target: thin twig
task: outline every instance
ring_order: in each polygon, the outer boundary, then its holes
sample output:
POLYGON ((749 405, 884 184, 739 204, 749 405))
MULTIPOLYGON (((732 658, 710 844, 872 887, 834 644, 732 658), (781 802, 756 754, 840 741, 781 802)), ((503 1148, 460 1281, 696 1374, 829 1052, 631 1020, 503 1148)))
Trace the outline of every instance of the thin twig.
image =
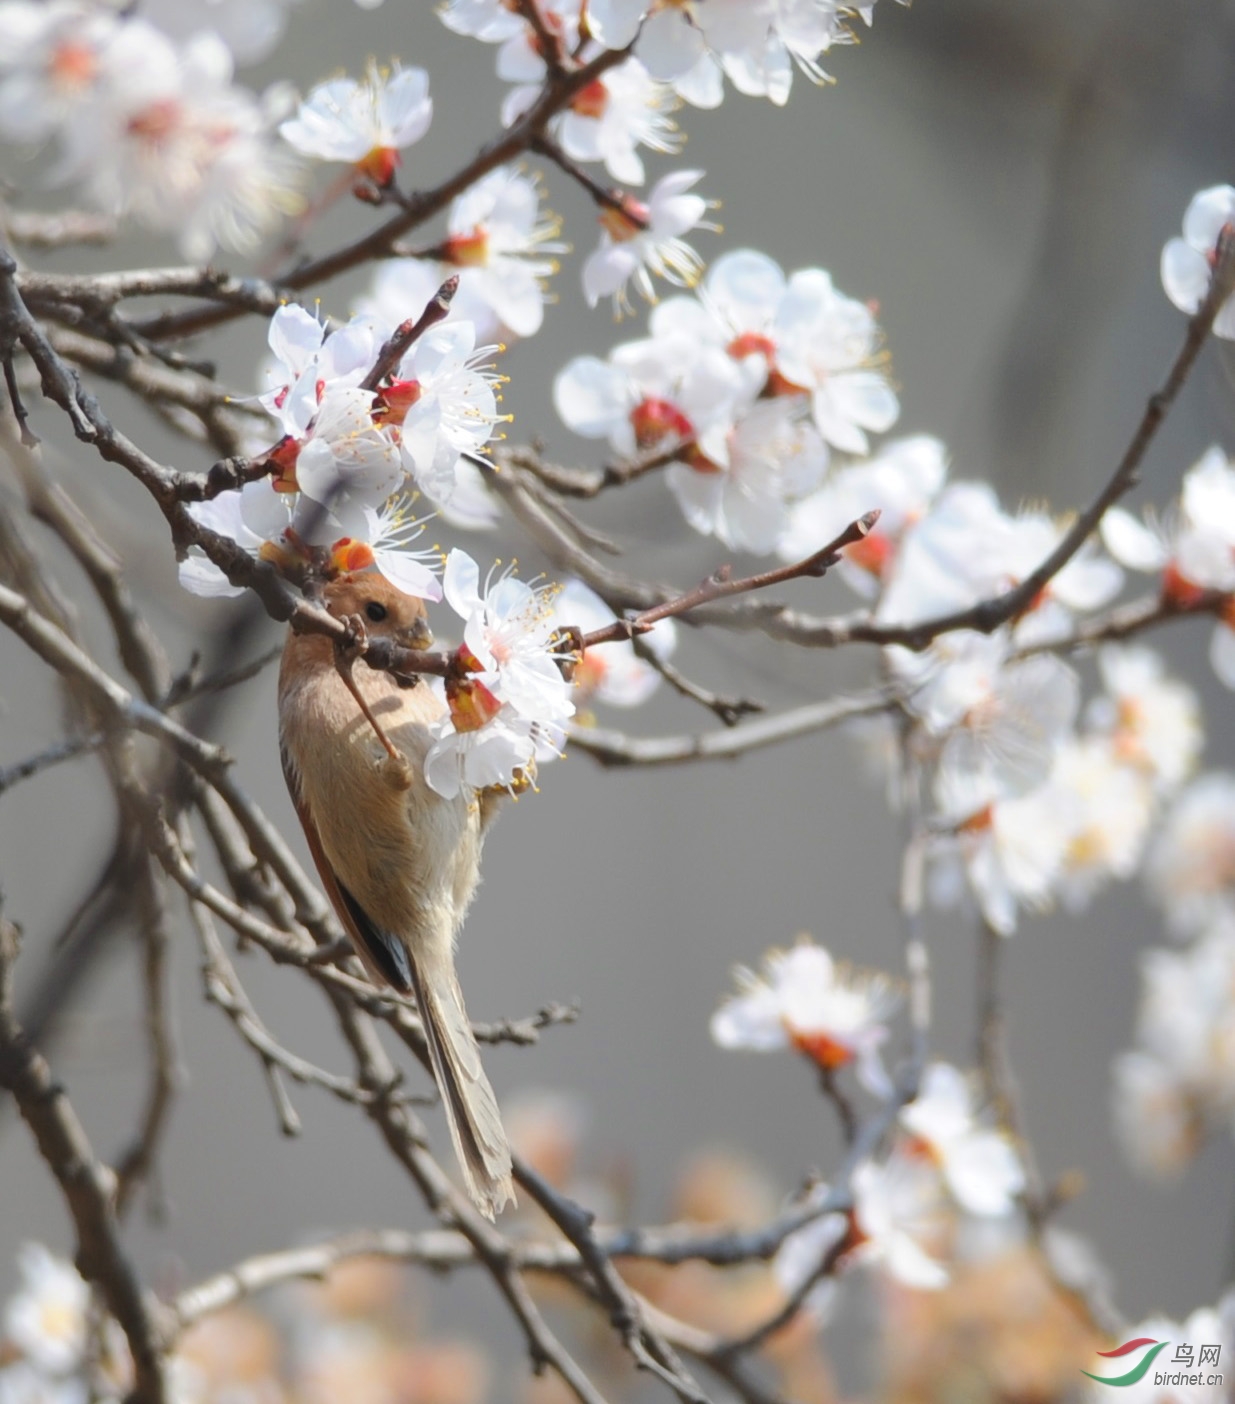
POLYGON ((23 761, 0 769, 0 794, 22 781, 65 761, 97 749, 105 739, 105 735, 99 731, 91 734, 66 739, 23 761))
POLYGON ((60 1187, 77 1234, 76 1266, 84 1279, 96 1286, 127 1339, 135 1369, 134 1404, 165 1404, 167 1393, 164 1375, 165 1335, 155 1304, 146 1293, 122 1243, 113 1202, 115 1178, 111 1170, 98 1160, 61 1083, 55 1079, 45 1059, 30 1045, 15 1018, 12 1005, 12 974, 19 947, 16 928, 0 917, 0 1085, 11 1093, 34 1137, 40 1154, 60 1187))
POLYGON ((644 1318, 635 1295, 618 1273, 594 1232, 594 1215, 555 1190, 533 1167, 516 1155, 513 1166, 514 1178, 579 1251, 580 1260, 592 1277, 601 1304, 608 1310, 611 1323, 637 1366, 663 1381, 686 1404, 707 1404, 707 1398, 683 1368, 675 1353, 644 1318))
POLYGON ((381 348, 373 366, 361 382, 361 388, 376 392, 384 379, 395 370, 411 346, 431 328, 447 316, 459 282, 458 275, 452 275, 440 287, 426 305, 419 318, 408 318, 398 326, 381 348))
POLYGON ((574 727, 569 734, 571 746, 587 753, 606 767, 641 766, 657 767, 709 760, 732 759, 742 754, 827 729, 847 721, 888 711, 896 703, 892 696, 883 690, 846 698, 829 699, 720 730, 694 735, 633 738, 609 729, 574 727))

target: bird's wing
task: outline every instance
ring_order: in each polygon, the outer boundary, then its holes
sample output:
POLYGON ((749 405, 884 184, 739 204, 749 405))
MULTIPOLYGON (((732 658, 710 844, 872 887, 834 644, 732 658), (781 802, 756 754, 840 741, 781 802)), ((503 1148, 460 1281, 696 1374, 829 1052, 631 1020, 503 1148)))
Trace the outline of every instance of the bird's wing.
POLYGON ((286 783, 326 895, 370 974, 402 993, 411 993, 412 977, 407 950, 398 938, 382 929, 371 919, 351 893, 338 878, 324 851, 316 824, 302 794, 295 768, 285 747, 280 746, 280 752, 286 783))

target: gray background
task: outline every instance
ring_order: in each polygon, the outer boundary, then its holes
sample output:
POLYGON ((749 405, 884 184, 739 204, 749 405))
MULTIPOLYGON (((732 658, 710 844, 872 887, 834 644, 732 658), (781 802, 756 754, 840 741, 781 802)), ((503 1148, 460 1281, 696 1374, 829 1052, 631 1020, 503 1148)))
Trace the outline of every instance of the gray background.
MULTIPOLYGON (((699 238, 704 255, 751 243, 791 268, 821 263, 848 294, 878 300, 903 399, 902 432, 934 431, 950 445, 954 477, 991 477, 1008 503, 1045 498, 1058 510, 1082 504, 1109 472, 1184 328, 1160 290, 1157 257, 1196 188, 1232 178, 1232 7, 1123 0, 991 5, 975 0, 923 0, 910 11, 884 0, 860 48, 831 55, 837 86, 818 92, 799 79, 787 111, 731 95, 717 114, 685 111, 686 161, 708 171, 703 191, 723 197, 724 236, 699 238)), ((522 1015, 553 999, 579 998, 583 1018, 530 1050, 492 1049, 485 1059, 502 1098, 531 1085, 578 1092, 592 1109, 592 1163, 628 1165, 636 1214, 663 1216, 680 1159, 700 1144, 737 1146, 772 1168, 787 1191, 807 1166, 834 1164, 836 1137, 805 1068, 715 1050, 706 1020, 730 984, 729 967, 805 930, 859 963, 898 968, 895 826, 852 738, 831 733, 719 766, 603 774, 582 753, 553 768, 495 829, 459 961, 474 1016, 522 1015)), ((1231 1263, 1231 1144, 1212 1144, 1177 1185, 1145 1185, 1124 1167, 1108 1126, 1109 1059, 1132 1038, 1139 952, 1162 936, 1135 888, 1110 892, 1082 918, 1027 919, 1006 952, 1012 1049, 1043 1173, 1080 1168, 1088 1188, 1061 1221, 1096 1240, 1130 1320, 1156 1307, 1178 1316, 1214 1299, 1231 1263)), ((170 1215, 162 1225, 135 1218, 131 1239, 158 1282, 171 1286, 320 1228, 422 1221, 414 1194, 359 1118, 312 1090, 295 1093, 306 1127, 298 1143, 279 1139, 257 1063, 199 996, 196 949, 183 929, 177 955, 179 1024, 189 1076, 161 1162, 170 1215)), ((305 0, 282 50, 248 81, 290 76, 302 84, 390 53, 430 69, 437 112, 428 138, 410 153, 402 178, 410 186, 437 181, 493 131, 501 88, 492 78, 493 49, 448 34, 425 5, 395 2, 371 14, 340 0, 305 0)), ((7 913, 26 927, 23 988, 56 959, 49 945, 107 850, 110 804, 90 761, 59 769, 0 797, 0 874, 7 913)), ((50 1053, 103 1153, 126 1141, 143 1089, 137 962, 123 941, 79 998, 50 1053)), ((114 469, 65 441, 54 411, 35 407, 52 463, 118 547, 178 664, 227 608, 181 594, 157 512, 114 469)), ((566 357, 641 332, 581 305, 576 259, 567 264, 544 333, 509 356, 512 439, 542 435, 554 453, 595 458, 556 422, 546 391, 566 357)), ((810 656, 740 638, 688 638, 679 659, 698 679, 784 705, 844 689, 870 675, 872 655, 810 656)), ((1165 501, 1196 454, 1215 439, 1231 450, 1229 355, 1211 347, 1150 457, 1138 501, 1165 501)), ((686 585, 724 558, 720 548, 687 532, 661 483, 647 482, 592 514, 600 525, 643 541, 631 564, 686 585)), ((12 1282, 14 1249, 30 1236, 67 1249, 67 1217, 21 1126, 0 1118, 0 1292, 12 1282)), ((237 755, 245 784, 303 852, 276 763, 272 671, 233 696, 215 734, 237 755)), ((56 736, 54 689, 14 639, 0 634, 0 764, 36 751, 56 736)), ((273 1031, 310 1056, 343 1066, 325 1006, 259 956, 241 959, 241 975, 273 1031)), ((964 920, 933 918, 938 1053, 967 1063, 973 1043, 973 936, 964 920)), ((1195 623, 1159 640, 1179 668, 1200 684, 1210 730, 1206 764, 1231 764, 1231 703, 1204 664, 1207 626, 1195 623)), ((439 1321, 460 1301, 494 1343, 514 1338, 505 1313, 484 1285, 449 1291, 439 1321)), ((265 329, 251 321, 228 331, 220 360, 233 383, 249 386, 265 329)), ((549 197, 581 252, 595 241, 587 201, 550 170, 549 197)), ((701 729, 711 718, 676 698, 616 723, 653 732, 701 729)), ((159 454, 201 468, 106 387, 103 404, 159 454)), ((349 207, 310 236, 317 249, 365 218, 349 207)), ((345 315, 363 277, 323 289, 326 310, 345 315)), ((135 239, 122 250, 125 264, 168 261, 168 249, 135 239)), ((852 604, 843 584, 829 581, 811 597, 824 609, 852 604)), ((252 653, 278 638, 269 624, 252 653)))

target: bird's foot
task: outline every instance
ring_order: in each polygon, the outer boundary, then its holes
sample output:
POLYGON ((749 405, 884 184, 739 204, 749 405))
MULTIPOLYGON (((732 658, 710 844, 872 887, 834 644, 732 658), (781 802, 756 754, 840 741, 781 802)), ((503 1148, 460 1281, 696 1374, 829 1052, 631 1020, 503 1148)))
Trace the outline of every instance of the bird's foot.
POLYGON ((348 637, 334 641, 336 659, 341 669, 348 669, 366 653, 368 645, 367 631, 363 617, 358 614, 350 614, 343 619, 348 637))
POLYGON ((392 790, 405 791, 412 787, 415 777, 413 768, 407 757, 402 751, 396 749, 382 758, 378 767, 381 778, 392 790))

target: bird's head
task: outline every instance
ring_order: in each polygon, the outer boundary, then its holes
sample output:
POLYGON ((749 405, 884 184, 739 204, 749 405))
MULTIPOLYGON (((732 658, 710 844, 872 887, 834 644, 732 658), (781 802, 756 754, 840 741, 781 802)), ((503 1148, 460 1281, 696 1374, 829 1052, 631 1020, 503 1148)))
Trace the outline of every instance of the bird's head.
POLYGON ((433 641, 423 601, 402 591, 376 572, 346 574, 327 584, 322 592, 321 603, 330 614, 342 620, 355 616, 361 618, 370 637, 388 639, 399 646, 419 650, 428 649, 433 641))

